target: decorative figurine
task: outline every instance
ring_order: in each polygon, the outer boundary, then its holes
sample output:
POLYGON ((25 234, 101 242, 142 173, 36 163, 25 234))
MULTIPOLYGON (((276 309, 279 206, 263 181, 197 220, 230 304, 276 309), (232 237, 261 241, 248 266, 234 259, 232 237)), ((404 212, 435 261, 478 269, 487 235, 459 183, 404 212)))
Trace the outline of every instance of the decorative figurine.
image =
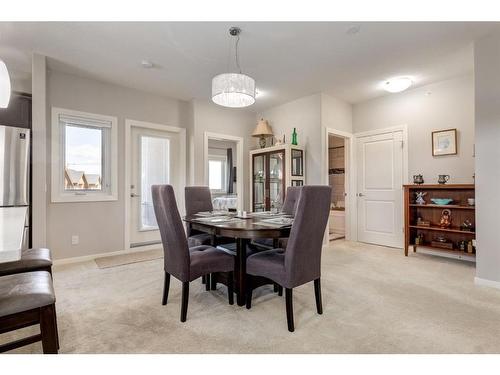
POLYGON ((441 217, 440 222, 439 224, 441 228, 449 228, 451 225, 452 218, 451 217, 451 211, 448 209, 443 209, 441 217))
POLYGON ((464 231, 468 231, 472 232, 473 230, 473 226, 472 222, 468 219, 465 219, 460 227, 460 229, 464 231))
POLYGON ((418 184, 419 185, 424 183, 424 180, 422 174, 418 174, 413 176, 413 180, 414 184, 418 184))
POLYGON ((424 243, 424 236, 421 232, 420 235, 419 233, 415 239, 415 245, 423 245, 424 243))
POLYGON ((298 145, 297 137, 296 128, 294 128, 292 135, 292 139, 291 144, 294 145, 298 145))
POLYGON ((280 138, 275 138, 276 140, 275 145, 277 146, 286 144, 285 143, 285 136, 284 133, 282 139, 280 138))
POLYGON ((472 254, 474 253, 474 248, 472 240, 471 242, 470 240, 467 244, 467 253, 472 254))
POLYGON ((443 184, 443 185, 447 183, 450 178, 450 176, 448 175, 438 175, 438 182, 439 184, 443 184))
POLYGON ((426 192, 417 192, 415 193, 416 197, 416 204, 421 205, 425 205, 426 203, 423 197, 428 193, 426 192))
POLYGON ((463 240, 458 242, 458 246, 460 251, 466 251, 467 247, 467 241, 463 240))

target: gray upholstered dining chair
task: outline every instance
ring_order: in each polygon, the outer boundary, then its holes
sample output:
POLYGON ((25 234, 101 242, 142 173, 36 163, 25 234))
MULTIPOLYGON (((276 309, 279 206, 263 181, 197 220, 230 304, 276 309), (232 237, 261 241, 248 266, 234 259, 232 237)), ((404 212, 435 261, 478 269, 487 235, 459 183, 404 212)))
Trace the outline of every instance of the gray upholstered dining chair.
MULTIPOLYGON (((185 186, 185 210, 187 216, 193 215, 199 212, 209 211, 213 211, 213 207, 212 203, 210 190, 208 186, 185 186)), ((188 243, 189 247, 204 245, 214 245, 214 239, 212 235, 192 230, 188 224, 187 229, 188 243)))
POLYGON ((285 199, 283 204, 282 211, 287 214, 290 215, 294 216, 296 212, 302 186, 289 186, 286 191, 285 199))
MULTIPOLYGON (((153 205, 161 236, 164 252, 164 286, 162 304, 167 304, 171 275, 182 282, 181 322, 186 322, 189 291, 189 282, 205 275, 216 272, 228 273, 228 279, 233 280, 234 257, 222 251, 207 245, 197 246, 189 248, 188 243, 176 202, 174 191, 171 185, 152 185, 152 191, 153 205)), ((229 303, 233 305, 233 284, 228 282, 228 295, 229 303)))
MULTIPOLYGON (((298 201, 302 187, 303 186, 291 186, 287 188, 284 203, 282 209, 285 214, 295 216, 298 201)), ((251 242, 258 247, 265 249, 270 249, 274 248, 274 239, 266 238, 261 239, 256 239, 251 242)), ((286 248, 288 240, 287 238, 280 238, 278 241, 278 246, 281 248, 286 248)))
MULTIPOLYGON (((251 280, 252 275, 267 278, 285 288, 287 320, 289 332, 294 332, 292 293, 293 288, 314 280, 316 304, 318 314, 322 314, 322 306, 320 285, 322 244, 329 214, 331 195, 331 188, 327 186, 314 186, 310 185, 303 187, 298 201, 297 210, 291 230, 286 252, 279 248, 254 254, 247 258, 247 274, 251 280)), ((251 307, 252 289, 250 279, 247 290, 247 308, 251 307)))

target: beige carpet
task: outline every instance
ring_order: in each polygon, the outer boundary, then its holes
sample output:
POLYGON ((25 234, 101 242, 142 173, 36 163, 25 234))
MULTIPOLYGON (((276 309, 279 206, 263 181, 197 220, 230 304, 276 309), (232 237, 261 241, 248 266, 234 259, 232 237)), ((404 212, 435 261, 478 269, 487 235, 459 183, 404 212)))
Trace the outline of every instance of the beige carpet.
POLYGON ((163 249, 155 249, 153 250, 136 252, 129 254, 116 255, 112 256, 102 257, 95 259, 95 262, 98 268, 102 269, 119 266, 146 261, 155 260, 163 257, 163 249))
MULTIPOLYGON (((226 290, 220 285, 216 291, 206 292, 198 279, 191 284, 187 323, 180 323, 180 283, 172 279, 169 305, 161 306, 162 282, 162 259, 99 270, 93 262, 56 267, 54 274, 62 353, 471 353, 500 352, 500 291, 473 285, 474 267, 469 263, 416 254, 406 258, 398 250, 341 241, 324 249, 322 278, 324 309, 323 316, 316 315, 312 283, 295 289, 294 300, 296 332, 287 332, 284 300, 267 287, 258 290, 251 310, 227 304, 226 290)), ((37 343, 16 351, 41 353, 41 345, 37 343)))

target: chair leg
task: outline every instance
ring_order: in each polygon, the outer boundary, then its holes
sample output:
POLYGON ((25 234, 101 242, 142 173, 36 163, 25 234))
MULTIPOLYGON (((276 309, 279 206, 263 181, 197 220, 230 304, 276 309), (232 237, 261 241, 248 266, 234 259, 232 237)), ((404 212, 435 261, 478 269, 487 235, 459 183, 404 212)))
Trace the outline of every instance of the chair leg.
POLYGON ((321 289, 320 278, 319 278, 315 280, 314 279, 314 284, 315 296, 317 311, 318 314, 322 314, 323 313, 322 304, 321 289))
POLYGON ((211 274, 210 279, 210 289, 212 290, 216 290, 217 283, 216 280, 215 274, 211 274))
POLYGON ((164 280, 164 285, 162 301, 162 305, 166 305, 168 300, 169 289, 170 281, 170 274, 166 272, 165 271, 164 280))
POLYGON ((252 294, 252 288, 250 287, 246 288, 248 289, 246 293, 246 308, 249 309, 251 308, 252 294))
POLYGON ((290 332, 294 332, 294 328, 293 307, 293 302, 292 289, 290 288, 285 288, 286 307, 287 321, 288 329, 290 332))
POLYGON ((208 291, 210 290, 211 282, 210 284, 211 276, 212 275, 208 274, 206 275, 205 276, 205 290, 208 291))
POLYGON ((278 295, 281 296, 283 295, 283 287, 279 285, 278 286, 278 295))
POLYGON ((181 311, 181 315, 180 319, 182 323, 186 321, 188 305, 189 291, 189 282, 183 282, 182 285, 182 298, 181 311))
POLYGON ((40 327, 42 342, 43 354, 57 354, 58 351, 57 334, 54 305, 45 306, 40 309, 40 327))
POLYGON ((228 301, 230 305, 234 305, 234 295, 233 276, 233 272, 229 272, 228 275, 228 288, 227 286, 228 292, 228 301))
POLYGON ((58 351, 60 349, 59 336, 58 330, 57 317, 56 307, 54 303, 54 321, 56 333, 57 347, 58 351))

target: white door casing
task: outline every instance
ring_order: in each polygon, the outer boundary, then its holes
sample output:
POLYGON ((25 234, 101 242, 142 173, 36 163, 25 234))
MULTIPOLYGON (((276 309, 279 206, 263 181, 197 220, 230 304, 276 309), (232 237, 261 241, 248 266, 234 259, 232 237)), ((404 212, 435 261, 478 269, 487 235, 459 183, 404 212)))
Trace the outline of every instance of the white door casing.
POLYGON ((399 248, 403 247, 403 231, 402 186, 404 179, 404 156, 403 149, 404 143, 402 129, 390 132, 357 137, 357 189, 358 223, 358 241, 399 248))

